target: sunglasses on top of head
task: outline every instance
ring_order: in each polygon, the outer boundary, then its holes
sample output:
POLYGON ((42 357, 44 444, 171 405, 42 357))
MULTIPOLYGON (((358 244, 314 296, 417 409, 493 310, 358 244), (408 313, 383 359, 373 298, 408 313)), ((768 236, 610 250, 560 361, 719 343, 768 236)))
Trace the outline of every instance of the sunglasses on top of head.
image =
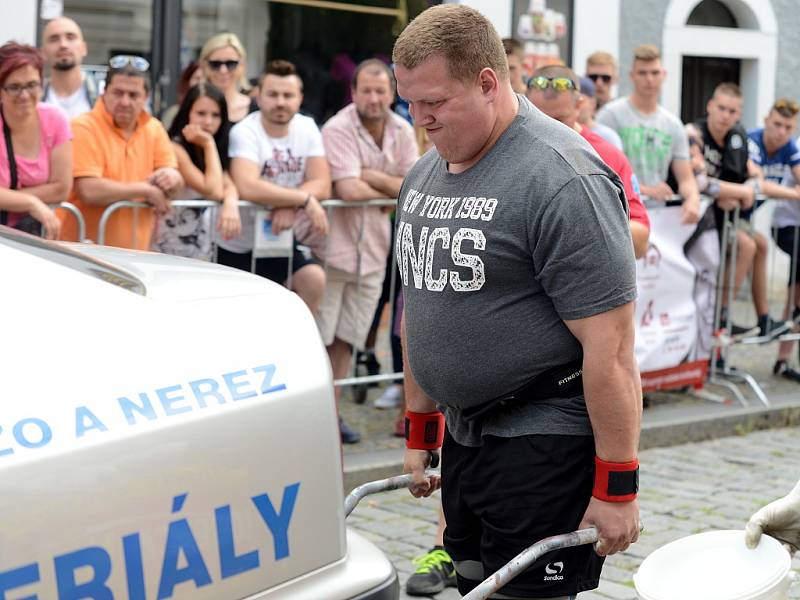
POLYGON ((535 76, 528 81, 528 88, 544 91, 550 88, 558 92, 568 91, 577 89, 574 81, 568 77, 562 76, 553 77, 535 76))
POLYGON ((132 55, 115 55, 109 59, 109 67, 116 69, 120 69, 129 66, 133 67, 136 71, 145 72, 149 70, 150 64, 148 60, 140 56, 132 55))
POLYGON ((235 70, 239 65, 240 61, 236 60, 208 60, 207 63, 210 68, 215 71, 221 70, 223 66, 229 71, 235 70))

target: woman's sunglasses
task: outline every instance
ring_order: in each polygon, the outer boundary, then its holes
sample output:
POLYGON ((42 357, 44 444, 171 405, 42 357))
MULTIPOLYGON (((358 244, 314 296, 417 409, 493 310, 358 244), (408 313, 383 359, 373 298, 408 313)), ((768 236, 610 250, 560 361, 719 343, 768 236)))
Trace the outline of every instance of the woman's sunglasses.
POLYGON ((207 63, 210 68, 215 71, 219 71, 224 66, 227 71, 232 71, 236 69, 241 61, 235 60, 208 60, 207 63))

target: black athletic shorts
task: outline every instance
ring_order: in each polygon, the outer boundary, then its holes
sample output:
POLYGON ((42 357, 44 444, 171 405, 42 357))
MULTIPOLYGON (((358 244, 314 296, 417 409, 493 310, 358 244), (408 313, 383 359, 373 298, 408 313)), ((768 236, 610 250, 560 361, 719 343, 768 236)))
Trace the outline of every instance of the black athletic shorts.
POLYGON ((778 230, 773 229, 773 236, 776 243, 781 250, 789 255, 790 259, 789 279, 787 284, 791 286, 792 282, 792 273, 794 273, 794 280, 796 284, 800 284, 800 266, 794 255, 795 251, 795 244, 797 244, 797 249, 800 254, 800 227, 787 226, 776 229, 778 230), (797 240, 795 243, 795 236, 797 236, 797 240))
MULTIPOLYGON (((507 438, 484 436, 484 446, 472 448, 460 445, 447 432, 442 451, 442 500, 446 523, 444 546, 456 564, 459 593, 465 594, 527 547, 544 538, 577 530, 589 502, 593 485, 595 449, 592 436, 535 435, 507 438)), ((597 588, 604 559, 596 554, 591 544, 547 553, 500 591, 505 596, 525 598, 548 598, 572 595, 597 588)))
MULTIPOLYGON (((281 284, 284 284, 288 277, 288 258, 280 257, 276 258, 256 258, 256 274, 281 284)), ((241 253, 233 252, 217 247, 217 263, 250 272, 252 260, 252 252, 241 253)), ((295 240, 293 253, 292 268, 293 273, 310 264, 319 264, 313 259, 308 257, 300 250, 295 240)))

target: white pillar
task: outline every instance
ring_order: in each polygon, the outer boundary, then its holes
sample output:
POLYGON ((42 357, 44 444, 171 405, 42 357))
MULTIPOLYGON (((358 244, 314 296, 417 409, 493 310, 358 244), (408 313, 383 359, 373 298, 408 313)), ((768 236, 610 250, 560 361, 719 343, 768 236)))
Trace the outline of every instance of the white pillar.
POLYGON ((479 11, 491 21, 501 38, 511 37, 515 34, 512 30, 512 10, 513 12, 512 0, 462 0, 457 3, 469 6, 479 11))
POLYGON ((575 0, 574 4, 572 37, 573 45, 573 58, 571 67, 580 75, 585 75, 586 58, 596 51, 602 50, 611 53, 619 63, 620 17, 620 0, 575 0))
POLYGON ((20 1, 16 0, 0 0, 0 13, 2 17, 0 21, 0 45, 13 40, 21 43, 36 44, 36 19, 37 13, 35 0, 20 1))

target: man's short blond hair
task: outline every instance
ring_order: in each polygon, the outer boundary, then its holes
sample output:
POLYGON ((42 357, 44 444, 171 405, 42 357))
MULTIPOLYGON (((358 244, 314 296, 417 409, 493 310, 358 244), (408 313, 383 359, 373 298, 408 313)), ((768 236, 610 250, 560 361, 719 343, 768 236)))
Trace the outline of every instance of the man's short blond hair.
POLYGON ((587 57, 586 62, 587 68, 593 66, 610 66, 616 70, 617 66, 614 56, 608 52, 604 51, 596 51, 587 57))
POLYGON ((524 48, 521 42, 513 38, 502 38, 502 42, 506 55, 509 56, 513 54, 522 60, 524 57, 524 48))
POLYGON ((660 60, 661 56, 659 49, 654 45, 648 44, 638 46, 634 50, 634 61, 638 60, 645 62, 650 62, 656 60, 660 60))
POLYGON ((393 63, 412 70, 433 56, 441 55, 445 60, 450 77, 466 82, 473 81, 484 68, 491 68, 501 80, 508 80, 509 76, 506 54, 499 35, 488 19, 475 9, 463 5, 445 4, 428 8, 413 20, 400 35, 395 44, 392 56, 393 63))

